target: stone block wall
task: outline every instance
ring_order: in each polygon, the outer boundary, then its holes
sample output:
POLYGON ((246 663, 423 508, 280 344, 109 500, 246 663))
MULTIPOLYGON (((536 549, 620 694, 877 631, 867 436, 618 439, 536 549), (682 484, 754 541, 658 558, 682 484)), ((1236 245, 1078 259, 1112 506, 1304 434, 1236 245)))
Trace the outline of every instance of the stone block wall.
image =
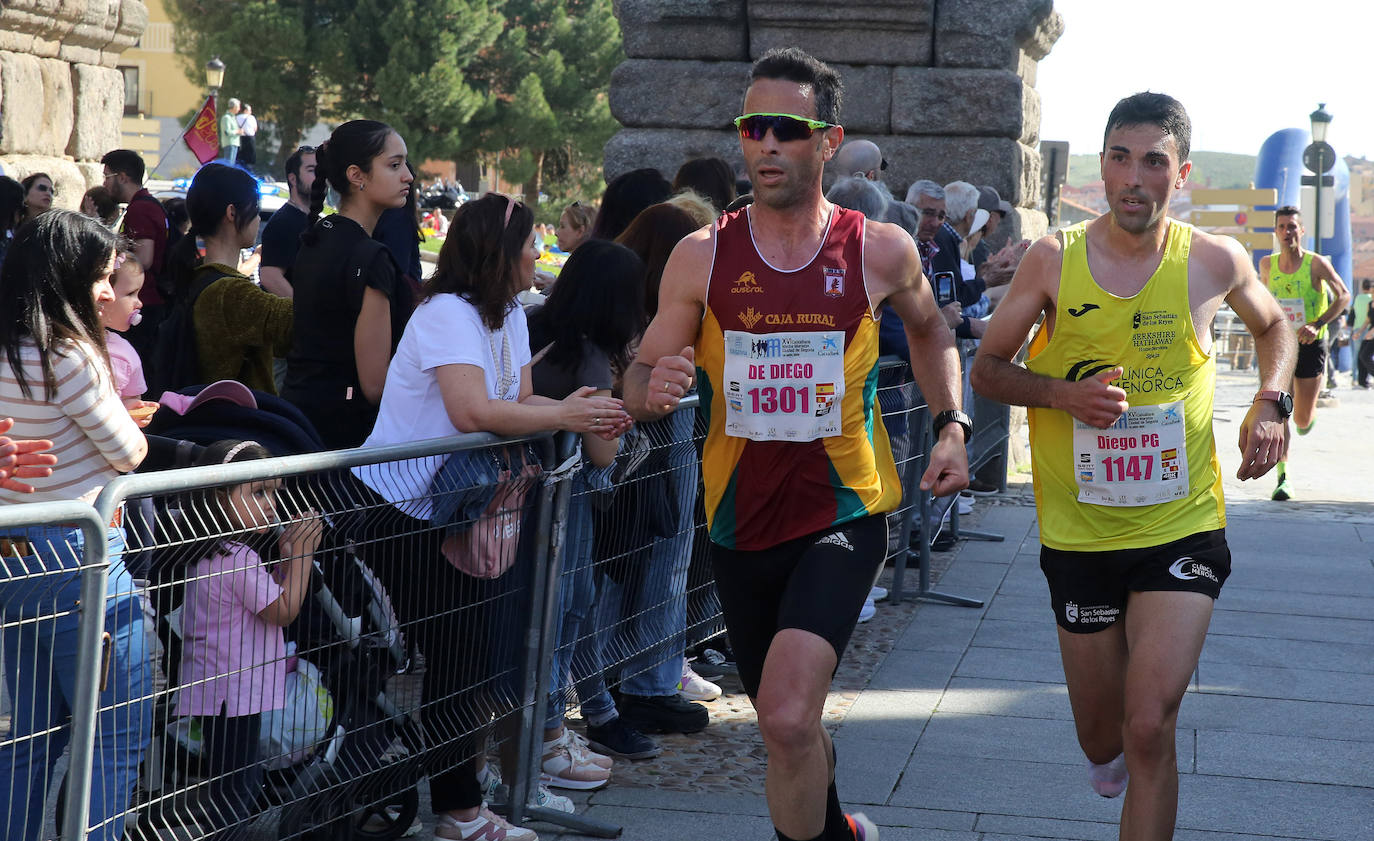
POLYGON ((842 114, 847 139, 868 139, 878 144, 890 165, 882 177, 899 199, 912 181, 925 177, 943 184, 958 179, 994 186, 1019 212, 1006 220, 1009 236, 1035 236, 1045 231, 1046 221, 1039 208, 1040 158, 1038 150, 1041 107, 1034 85, 1036 67, 1063 31, 1063 22, 1050 0, 853 0, 843 3, 814 0, 619 0, 617 6, 627 58, 612 74, 609 106, 624 128, 606 145, 604 163, 607 180, 637 167, 656 167, 671 179, 678 166, 692 157, 715 156, 743 164, 731 121, 738 114, 752 61, 773 47, 796 46, 829 63, 842 75, 845 89, 842 114))
POLYGON ((99 157, 119 145, 124 102, 123 78, 115 66, 121 52, 135 44, 148 23, 148 12, 142 0, 6 0, 0 7, 0 171, 18 180, 38 170, 52 175, 59 194, 54 206, 76 208, 86 188, 100 182, 99 157))

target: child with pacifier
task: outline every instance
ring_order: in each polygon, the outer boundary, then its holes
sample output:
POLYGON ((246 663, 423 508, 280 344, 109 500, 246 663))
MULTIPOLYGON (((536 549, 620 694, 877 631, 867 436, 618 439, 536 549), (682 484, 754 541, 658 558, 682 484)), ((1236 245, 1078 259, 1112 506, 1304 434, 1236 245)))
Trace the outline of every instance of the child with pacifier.
POLYGON ((125 406, 140 427, 147 426, 158 407, 158 403, 142 400, 147 387, 140 358, 136 350, 121 334, 141 322, 141 302, 139 297, 144 281, 143 269, 131 251, 121 249, 115 256, 115 271, 111 279, 115 300, 102 306, 100 312, 102 322, 106 329, 106 343, 116 390, 125 406))

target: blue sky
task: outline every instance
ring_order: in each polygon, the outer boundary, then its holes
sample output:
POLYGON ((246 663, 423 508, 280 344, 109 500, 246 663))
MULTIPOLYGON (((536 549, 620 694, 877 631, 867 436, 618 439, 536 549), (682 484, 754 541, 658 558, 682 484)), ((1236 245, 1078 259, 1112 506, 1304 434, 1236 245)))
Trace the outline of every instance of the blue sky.
POLYGON ((1309 126, 1308 115, 1323 101, 1334 117, 1328 139, 1340 154, 1374 157, 1374 11, 1362 0, 1303 0, 1294 3, 1271 0, 1054 0, 1065 21, 1065 33, 1039 66, 1037 84, 1043 102, 1042 139, 1069 141, 1072 153, 1099 153, 1105 119, 1117 99, 1144 89, 1166 92, 1183 102, 1193 122, 1193 149, 1254 154, 1268 135, 1281 128, 1309 126), (1307 22, 1325 20, 1324 28, 1307 22))

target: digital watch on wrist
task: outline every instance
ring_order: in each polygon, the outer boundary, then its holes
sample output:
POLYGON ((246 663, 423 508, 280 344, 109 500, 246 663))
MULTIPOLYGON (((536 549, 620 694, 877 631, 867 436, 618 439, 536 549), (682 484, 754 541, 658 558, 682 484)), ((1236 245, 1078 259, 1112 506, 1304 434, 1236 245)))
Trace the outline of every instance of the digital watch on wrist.
POLYGON ((971 437, 973 430, 972 419, 962 411, 954 410, 945 410, 935 415, 932 421, 932 428, 934 435, 938 438, 942 429, 950 423, 957 423, 963 428, 964 442, 967 443, 971 437))

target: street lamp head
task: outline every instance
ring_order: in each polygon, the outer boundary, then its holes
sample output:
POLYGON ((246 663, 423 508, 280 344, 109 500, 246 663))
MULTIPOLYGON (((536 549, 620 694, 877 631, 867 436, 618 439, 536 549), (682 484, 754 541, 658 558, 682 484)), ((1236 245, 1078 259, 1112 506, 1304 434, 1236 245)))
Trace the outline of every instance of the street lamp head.
POLYGON ((222 85, 225 69, 225 65, 216 54, 205 64, 206 82, 208 88, 217 89, 222 85))
POLYGON ((1325 103, 1319 103, 1318 109, 1310 114, 1311 130, 1312 141, 1316 143, 1325 142, 1327 131, 1333 118, 1332 115, 1325 110, 1325 103))

